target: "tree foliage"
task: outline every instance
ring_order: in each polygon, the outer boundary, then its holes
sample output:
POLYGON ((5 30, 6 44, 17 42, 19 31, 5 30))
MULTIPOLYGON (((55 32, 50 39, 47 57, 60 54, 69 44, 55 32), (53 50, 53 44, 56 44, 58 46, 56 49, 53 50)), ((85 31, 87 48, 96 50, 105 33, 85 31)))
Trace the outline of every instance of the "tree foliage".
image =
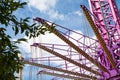
POLYGON ((18 19, 16 15, 13 14, 14 12, 20 8, 22 8, 28 3, 24 2, 20 2, 20 0, 0 0, 0 80, 14 80, 16 79, 14 74, 17 72, 19 72, 19 69, 21 69, 23 65, 23 64, 19 59, 19 58, 18 54, 22 53, 20 52, 18 46, 17 48, 17 44, 21 42, 22 41, 27 41, 23 38, 21 38, 16 41, 12 41, 12 37, 8 34, 6 33, 7 27, 11 27, 13 31, 10 32, 14 32, 15 36, 16 35, 19 33, 23 34, 24 33, 28 36, 29 36, 33 37, 34 35, 32 33, 34 29, 33 27, 35 27, 35 24, 31 25, 29 25, 29 19, 28 17, 23 19, 24 18, 18 19))
POLYGON ((23 18, 18 19, 18 16, 17 16, 13 13, 19 9, 19 8, 23 8, 27 3, 26 2, 22 2, 19 0, 0 0, 0 80, 15 80, 16 78, 15 73, 20 71, 19 70, 23 67, 23 63, 20 60, 18 54, 22 53, 20 52, 18 47, 17 44, 18 44, 22 41, 26 41, 26 39, 22 38, 19 39, 15 41, 13 41, 11 36, 5 32, 8 30, 5 28, 9 27, 12 28, 13 31, 10 31, 14 33, 14 35, 18 35, 20 32, 20 34, 24 34, 30 38, 33 37, 40 36, 38 35, 43 34, 47 31, 52 32, 52 28, 54 28, 54 26, 50 28, 46 28, 43 26, 46 26, 46 23, 42 24, 41 27, 40 27, 35 24, 31 24, 30 26, 29 21, 29 17, 23 18))

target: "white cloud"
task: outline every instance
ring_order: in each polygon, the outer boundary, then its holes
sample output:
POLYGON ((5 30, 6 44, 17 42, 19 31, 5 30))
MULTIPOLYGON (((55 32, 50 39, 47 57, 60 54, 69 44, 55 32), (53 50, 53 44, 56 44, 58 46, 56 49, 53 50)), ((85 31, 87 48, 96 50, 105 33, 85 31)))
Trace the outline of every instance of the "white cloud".
POLYGON ((83 13, 79 11, 76 11, 73 13, 79 16, 82 16, 83 14, 83 13))
MULTIPOLYGON (((28 43, 22 43, 20 47, 24 49, 22 50, 28 51, 31 55, 30 51, 31 53, 31 49, 32 49, 32 56, 31 54, 32 58, 37 58, 42 56, 43 57, 43 56, 47 58, 39 58, 39 59, 44 60, 48 60, 48 59, 52 60, 56 60, 51 62, 50 63, 53 63, 50 65, 57 65, 64 64, 64 66, 61 66, 65 68, 65 61, 57 57, 53 57, 49 58, 47 57, 54 56, 52 55, 51 54, 44 51, 38 48, 33 47, 35 48, 29 48, 31 47, 29 46, 36 42, 37 43, 43 43, 58 44, 62 44, 63 45, 67 43, 64 42, 55 35, 51 33, 46 33, 46 35, 41 35, 35 39, 28 39, 28 43)), ((56 51, 61 54, 64 55, 68 55, 69 52, 68 48, 69 49, 69 46, 66 47, 62 46, 64 47, 58 46, 59 47, 55 46, 57 48, 64 49, 68 50, 66 53, 66 51, 58 50, 55 49, 55 51, 56 51)), ((69 35, 73 38, 78 40, 78 39, 83 36, 81 36, 78 34, 72 33, 69 35)), ((79 59, 80 55, 79 57, 79 53, 78 55, 74 55, 74 56, 68 58, 75 59, 79 59)), ((74 64, 69 63, 68 66, 72 66, 74 67, 70 67, 69 70, 71 70, 76 67, 78 66, 72 65, 74 64)), ((89 62, 88 66, 92 66, 88 60, 82 60, 82 62, 83 64, 89 62)), ((49 61, 48 62, 46 61, 47 62, 43 61, 44 62, 41 61, 39 62, 37 62, 42 64, 46 63, 47 64, 48 63, 49 65, 49 61)), ((77 44, 74 40, 70 39, 74 44, 77 44)), ((75 30, 75 32, 82 33, 81 31, 77 30, 75 30)), ((76 68, 75 72, 76 71, 80 70, 78 69, 80 68, 76 68)), ((82 59, 86 59, 82 56, 81 55, 82 59)), ((81 42, 83 42, 83 39, 81 39, 81 42)), ((85 40, 88 42, 89 40, 90 39, 85 40)), ((72 51, 74 51, 73 48, 72 51)), ((87 71, 86 73, 88 73, 87 71)))
POLYGON ((51 19, 57 19, 64 20, 64 15, 59 13, 59 12, 54 10, 50 10, 48 13, 48 15, 49 15, 51 19))
MULTIPOLYGON (((64 15, 59 13, 57 10, 55 10, 56 5, 57 1, 58 0, 48 0, 50 1, 46 0, 28 0, 29 4, 28 3, 29 7, 33 7, 39 10, 41 11, 39 12, 46 14, 47 15, 52 19, 56 19, 63 20, 64 19, 64 15)), ((31 8, 30 9, 31 11, 31 8)))
MULTIPOLYGON (((24 37, 29 41, 25 42, 22 42, 20 45, 20 46, 22 49, 23 50, 28 53, 32 52, 31 51, 30 45, 32 45, 34 43, 44 43, 57 44, 64 44, 62 45, 67 44, 58 37, 52 33, 47 33, 47 31, 45 35, 39 35, 41 36, 34 38, 36 39, 31 38, 33 39, 29 39, 28 37, 24 37)), ((82 36, 79 35, 74 33, 73 32, 70 36, 76 39, 80 39, 78 38, 82 36)), ((76 30, 76 32, 81 33, 83 32, 76 30)), ((74 41, 74 42, 76 41, 72 40, 70 41, 74 41)), ((77 44, 76 42, 75 44, 77 44)))
POLYGON ((30 5, 35 8, 39 10, 45 12, 43 11, 48 11, 49 9, 54 8, 56 4, 56 0, 48 0, 50 1, 46 0, 29 0, 29 5, 30 5))
MULTIPOLYGON (((31 53, 31 49, 33 49, 29 46, 32 45, 33 43, 51 43, 51 44, 54 43, 54 44, 66 44, 61 40, 58 37, 51 33, 46 33, 45 35, 41 35, 39 37, 37 37, 35 39, 29 39, 27 37, 24 37, 29 40, 27 42, 23 42, 19 45, 21 49, 24 50, 25 52, 27 52, 27 53, 31 53)), ((36 57, 36 54, 38 58, 40 56, 39 53, 38 54, 36 53, 34 54, 34 53, 32 54, 32 57, 36 57)), ((49 55, 45 52, 46 54, 45 55, 49 55)), ((37 50, 37 49, 36 49, 37 50)), ((33 52, 34 52, 34 51, 33 52)))
MULTIPOLYGON (((36 57, 36 54, 38 58, 39 57, 41 56, 39 52, 41 52, 45 55, 44 56, 50 56, 50 54, 48 55, 48 53, 43 51, 44 50, 37 50, 35 47, 34 49, 30 48, 30 44, 31 45, 34 43, 43 43, 56 44, 60 44, 65 45, 67 44, 58 37, 52 33, 46 33, 45 35, 41 35, 38 37, 34 39, 28 39, 28 40, 27 44, 26 42, 22 42, 20 45, 20 46, 22 49, 23 50, 27 52, 27 53, 31 53, 31 52, 32 49, 33 51, 32 52, 34 52, 32 55, 32 57, 36 57)), ((82 43, 84 42, 86 45, 89 45, 93 43, 93 41, 88 38, 84 39, 85 38, 81 38, 84 36, 74 33, 72 33, 69 35, 73 38, 70 38, 70 42, 71 41, 75 44, 80 46, 84 46, 84 44, 79 44, 81 43, 78 44, 77 41, 73 40, 75 39, 78 40, 82 43)), ((64 46, 62 47, 60 46, 56 46, 56 48, 66 49, 66 50, 70 48, 69 46, 65 47, 64 46)), ((57 51, 64 55, 66 55, 66 51, 62 51, 58 50, 57 51)), ((75 30, 75 32, 83 34, 82 33, 82 32, 78 30, 75 30)), ((73 56, 74 59, 76 56, 73 56)), ((74 50, 72 49, 72 51, 76 51, 74 50)), ((94 47, 94 46, 95 45, 91 46, 94 47)), ((92 51, 90 50, 89 50, 90 52, 92 51)))

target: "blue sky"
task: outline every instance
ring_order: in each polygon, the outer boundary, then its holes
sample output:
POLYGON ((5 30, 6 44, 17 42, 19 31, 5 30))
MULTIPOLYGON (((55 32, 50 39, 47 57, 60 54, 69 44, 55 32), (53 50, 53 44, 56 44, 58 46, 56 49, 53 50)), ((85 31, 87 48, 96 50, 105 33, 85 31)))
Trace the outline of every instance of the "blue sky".
MULTIPOLYGON (((77 30, 82 30, 80 31, 84 32, 84 25, 82 23, 82 19, 84 18, 82 12, 80 8, 80 4, 83 4, 87 6, 88 8, 88 5, 87 0, 86 1, 82 0, 73 0, 75 1, 71 0, 27 0, 28 4, 24 9, 19 9, 15 14, 19 16, 20 17, 31 17, 31 20, 32 22, 32 18, 39 17, 40 17, 53 22, 61 25, 70 29, 77 30)), ((23 46, 22 46, 21 50, 25 53, 25 57, 29 57, 28 55, 30 54, 29 47, 28 47, 31 43, 32 45, 31 40, 30 42, 26 44, 27 43, 23 43, 23 46), (26 47, 23 47, 24 46, 25 46, 28 45, 26 50, 26 47)), ((30 67, 24 67, 24 73, 23 73, 24 75, 23 80, 28 80, 29 78, 29 73, 30 67)), ((24 35, 18 35, 17 37, 13 37, 15 38, 24 37, 24 35)), ((50 76, 43 76, 45 77, 41 77, 45 79, 45 80, 49 80, 45 78, 48 77, 50 78, 50 76)), ((31 76, 37 77, 36 74, 38 72, 35 73, 33 72, 34 75, 31 76)), ((37 80, 37 78, 36 79, 32 77, 32 79, 30 80, 37 80)), ((33 68, 30 70, 34 71, 34 68, 33 68)))
MULTIPOLYGON (((82 32, 82 33, 86 33, 85 27, 86 29, 85 24, 87 27, 88 23, 85 22, 85 19, 84 14, 83 14, 81 9, 80 8, 80 4, 84 4, 85 6, 89 8, 87 1, 87 0, 86 1, 82 0, 74 0, 76 1, 70 0, 48 0, 50 1, 46 0, 26 0, 27 3, 28 1, 28 5, 27 5, 22 9, 20 9, 13 14, 15 14, 19 17, 21 18, 22 16, 22 18, 26 17, 30 17, 31 23, 33 22, 33 18, 40 17, 49 21, 56 23, 72 30, 78 30, 82 32)), ((32 44, 31 40, 30 42, 29 40, 29 45, 26 44, 26 43, 22 46, 21 50, 23 51, 27 54, 27 58, 30 51, 26 50, 27 48, 28 50, 28 46, 32 44), (24 46, 25 46, 27 47, 23 47, 24 46)), ((8 33, 12 35, 14 39, 21 37, 25 37, 25 35, 18 34, 20 35, 15 36, 12 34, 10 29, 9 29, 8 33)), ((91 35, 93 36, 93 32, 91 31, 90 27, 88 27, 91 35)), ((21 0, 23 1, 25 0, 21 0)))
MULTIPOLYGON (((54 22, 68 28, 73 29, 77 29, 82 30, 83 28, 83 24, 81 24, 81 19, 79 18, 83 17, 83 14, 81 13, 80 4, 85 4, 88 8, 87 0, 86 1, 80 0, 74 0, 76 1, 70 0, 48 0, 50 1, 46 0, 21 0, 24 1, 28 2, 28 4, 25 8, 24 6, 24 9, 20 9, 16 12, 14 13, 19 17, 31 17, 31 19, 32 21, 32 18, 39 17, 43 18, 50 21, 54 22), (43 6, 40 6, 41 5, 43 6)), ((11 34, 11 31, 9 30, 10 32, 7 33, 11 34)), ((18 38, 20 36, 19 34, 18 38)))
MULTIPOLYGON (((16 12, 13 14, 15 14, 19 17, 21 18, 21 17, 25 18, 23 17, 29 17, 31 18, 31 22, 32 24, 32 19, 36 17, 40 17, 50 21, 58 24, 73 30, 78 30, 82 32, 84 34, 86 33, 85 30, 86 27, 84 27, 85 25, 88 26, 88 23, 84 23, 83 25, 84 16, 81 9, 80 8, 80 4, 84 4, 88 9, 89 7, 87 0, 22 0, 20 1, 24 1, 28 2, 28 5, 23 8, 25 9, 20 9, 16 12)), ((29 57, 30 51, 30 47, 29 47, 32 42, 31 43, 30 39, 28 43, 23 43, 21 47, 21 50, 25 53, 25 57, 29 57)), ((27 80, 29 79, 28 77, 29 71, 28 67, 25 67, 24 70, 24 75, 23 80, 27 80)), ((25 37, 25 35, 23 35, 13 36, 14 35, 11 32, 11 28, 7 33, 11 34, 14 39, 21 37, 25 37)), ((90 31, 90 35, 93 36, 93 34, 92 30, 88 27, 88 28, 90 31)), ((118 2, 120 0, 116 0, 118 4, 118 2)), ((35 80, 34 78, 30 80, 35 80)))

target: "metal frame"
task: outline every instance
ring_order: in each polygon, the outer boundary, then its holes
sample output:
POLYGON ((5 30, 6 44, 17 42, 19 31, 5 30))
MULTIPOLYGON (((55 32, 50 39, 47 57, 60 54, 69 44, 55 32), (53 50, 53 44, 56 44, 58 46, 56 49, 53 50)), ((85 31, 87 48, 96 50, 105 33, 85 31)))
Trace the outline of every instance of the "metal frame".
POLYGON ((89 2, 91 12, 84 6, 83 5, 81 6, 85 15, 93 30, 98 40, 93 39, 87 36, 81 34, 72 30, 66 28, 57 24, 50 22, 44 19, 38 17, 34 19, 36 21, 42 24, 45 24, 45 27, 49 28, 53 25, 55 25, 56 26, 54 30, 51 32, 54 34, 58 37, 63 41, 65 42, 65 45, 60 44, 44 43, 35 43, 32 45, 30 46, 42 49, 52 54, 52 56, 31 58, 32 62, 30 61, 23 61, 27 64, 44 68, 42 72, 40 70, 39 74, 47 74, 60 77, 66 77, 66 76, 70 78, 95 79, 100 79, 104 80, 112 78, 114 80, 120 77, 116 77, 114 76, 118 76, 120 72, 120 16, 118 15, 118 11, 114 0, 88 0, 89 2), (81 37, 77 39, 70 36, 71 33, 75 33, 75 34, 80 36, 81 37), (55 62, 63 61, 63 63, 55 66, 52 66, 53 62, 57 61, 55 62), (88 44, 86 43, 86 39, 88 39, 92 41, 92 43, 88 44), (40 63, 39 62, 42 61, 46 61, 48 65, 40 63), (54 73, 51 71, 58 71, 58 73, 54 73), (66 73, 63 75, 64 74, 59 74, 59 72, 61 72, 66 73), (79 58, 73 58, 73 56, 77 56, 79 58), (90 73, 93 76, 89 76, 90 73), (77 77, 73 77, 74 74, 77 77), (63 52, 64 52, 64 54, 60 54, 63 52), (75 71, 80 70, 77 72, 75 71), (67 75, 66 74, 69 74, 69 76, 67 75), (91 15, 92 13, 92 17, 91 15), (47 72, 46 70, 47 68, 47 72))

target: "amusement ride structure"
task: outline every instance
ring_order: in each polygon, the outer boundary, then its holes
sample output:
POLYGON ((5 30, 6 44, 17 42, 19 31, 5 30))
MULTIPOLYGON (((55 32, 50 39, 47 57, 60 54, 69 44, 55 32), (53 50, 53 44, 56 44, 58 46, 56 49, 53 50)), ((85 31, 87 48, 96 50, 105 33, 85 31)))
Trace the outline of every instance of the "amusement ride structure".
POLYGON ((63 41, 63 44, 51 43, 33 43, 31 46, 34 54, 40 53, 39 49, 40 50, 44 50, 44 52, 42 53, 51 54, 45 56, 30 58, 30 60, 24 60, 25 63, 30 65, 39 67, 37 75, 45 74, 49 75, 54 76, 51 80, 58 80, 62 78, 66 78, 74 80, 120 80, 120 15, 118 12, 117 6, 115 0, 88 0, 90 8, 90 12, 84 5, 79 6, 82 8, 83 12, 93 31, 96 37, 96 39, 90 37, 82 34, 76 31, 74 31, 56 24, 43 19, 38 17, 34 19, 36 21, 41 25, 43 30, 47 28, 51 33, 55 35, 63 41), (77 37, 72 36, 74 33, 77 37))

